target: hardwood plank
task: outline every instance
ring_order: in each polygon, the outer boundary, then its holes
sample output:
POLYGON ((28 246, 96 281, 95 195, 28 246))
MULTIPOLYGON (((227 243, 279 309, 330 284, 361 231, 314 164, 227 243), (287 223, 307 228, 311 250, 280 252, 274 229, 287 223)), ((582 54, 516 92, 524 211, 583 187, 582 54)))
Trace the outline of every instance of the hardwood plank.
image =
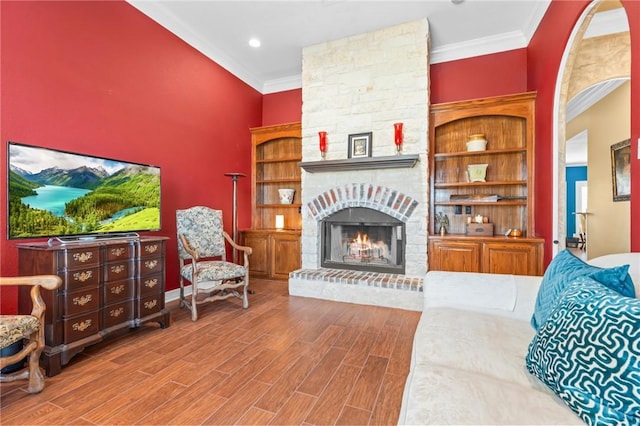
POLYGON ((376 340, 370 350, 371 354, 379 356, 388 358, 390 356, 396 341, 398 335, 399 327, 396 326, 384 325, 381 332, 377 336, 376 340))
MULTIPOLYGON (((274 416, 274 414, 264 410, 259 409, 255 407, 251 407, 239 420, 236 424, 243 425, 264 425, 269 424, 271 420, 274 416)), ((288 424, 294 424, 289 422, 288 424)))
POLYGON ((336 422, 336 425, 368 425, 371 415, 370 411, 360 409, 349 406, 345 406, 340 416, 336 422))
POLYGON ((207 394, 219 381, 223 380, 226 376, 219 372, 215 371, 211 371, 205 374, 196 382, 193 385, 185 387, 183 391, 172 398, 172 399, 161 404, 153 411, 148 413, 137 422, 138 424, 155 425, 165 424, 178 417, 177 406, 182 410, 189 407, 203 395, 207 394))
POLYGON ((221 383, 213 389, 213 392, 225 398, 230 398, 237 390, 239 388, 251 380, 263 369, 270 363, 276 355, 275 351, 268 349, 264 349, 248 362, 244 364, 242 368, 221 383))
POLYGON ((211 413, 217 410, 227 403, 228 399, 215 394, 211 392, 207 392, 198 396, 192 404, 184 407, 178 407, 176 415, 165 423, 169 425, 200 425, 207 419, 210 417, 211 413))
POLYGON ((314 360, 308 356, 302 356, 285 372, 275 384, 271 386, 268 393, 261 398, 255 405, 256 407, 276 413, 280 409, 299 386, 315 365, 314 360))
POLYGON ((366 411, 372 411, 378 395, 387 367, 388 359, 372 355, 370 355, 360 375, 357 380, 347 404, 355 408, 359 408, 366 411))
POLYGON ((349 395, 357 377, 360 373, 361 369, 353 366, 342 365, 338 370, 327 387, 326 391, 324 391, 305 420, 305 422, 321 425, 334 424, 341 412, 344 404, 349 395))
POLYGON ((346 364, 363 367, 371 349, 378 335, 367 332, 363 332, 358 336, 353 345, 345 357, 344 362, 346 364))
POLYGON ((384 425, 397 424, 402 400, 402 396, 406 380, 406 375, 387 374, 384 378, 381 391, 374 408, 372 416, 369 424, 374 425, 384 425))
POLYGON ((310 373, 298 389, 299 392, 305 393, 317 396, 321 394, 324 389, 331 379, 334 373, 339 367, 346 354, 346 350, 338 348, 331 348, 310 373))
POLYGON ((278 411, 278 414, 268 423, 275 425, 298 424, 302 424, 309 411, 317 400, 317 398, 309 395, 298 393, 294 393, 284 406, 278 411))
POLYGON ((184 390, 184 386, 178 384, 174 382, 167 382, 161 386, 150 389, 138 399, 127 405, 119 408, 121 409, 100 423, 105 424, 113 424, 130 425, 135 423, 144 417, 151 411, 155 410, 160 405, 171 400, 177 395, 184 390))
POLYGON ((213 424, 217 425, 224 424, 233 424, 243 415, 247 408, 252 406, 262 395, 269 390, 270 386, 260 382, 254 380, 247 381, 245 385, 237 388, 226 403, 224 404, 201 424, 213 424))

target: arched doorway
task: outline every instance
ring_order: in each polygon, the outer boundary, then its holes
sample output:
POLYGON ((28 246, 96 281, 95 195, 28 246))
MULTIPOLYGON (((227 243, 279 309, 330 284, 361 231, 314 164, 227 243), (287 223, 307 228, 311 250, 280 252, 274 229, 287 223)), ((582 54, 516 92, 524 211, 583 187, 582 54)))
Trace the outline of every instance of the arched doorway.
MULTIPOLYGON (((570 123, 576 115, 569 103, 573 103, 578 98, 594 103, 593 96, 599 96, 596 105, 603 104, 610 94, 629 89, 630 61, 630 47, 627 16, 625 10, 618 1, 594 1, 585 10, 576 24, 565 49, 557 79, 554 101, 554 118, 553 139, 554 143, 553 174, 553 229, 554 241, 552 255, 565 248, 565 238, 567 234, 567 222, 573 212, 567 212, 566 159, 566 141, 577 132, 575 123, 570 123)), ((597 162, 590 166, 589 211, 594 200, 601 204, 595 210, 587 212, 587 226, 589 236, 606 235, 610 230, 613 217, 619 239, 596 237, 596 242, 617 241, 623 237, 626 248, 620 249, 613 244, 609 253, 617 251, 628 251, 630 246, 630 202, 612 204, 610 168, 609 145, 625 138, 612 134, 602 135, 602 131, 592 129, 588 132, 600 145, 589 146, 589 151, 597 162)), ((609 130, 614 129, 628 138, 630 133, 630 94, 626 99, 623 123, 609 123, 609 130)), ((607 246, 596 246, 586 257, 592 257, 607 253, 607 246)), ((592 246, 587 243, 587 250, 592 246)))

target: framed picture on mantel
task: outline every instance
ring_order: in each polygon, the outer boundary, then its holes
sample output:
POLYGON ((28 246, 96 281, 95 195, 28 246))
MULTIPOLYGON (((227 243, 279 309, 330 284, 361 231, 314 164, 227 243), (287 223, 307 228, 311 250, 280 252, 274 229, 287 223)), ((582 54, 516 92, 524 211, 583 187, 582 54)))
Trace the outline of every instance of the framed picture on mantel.
POLYGON ((371 157, 372 143, 372 132, 366 132, 368 133, 350 134, 348 137, 348 158, 371 157))

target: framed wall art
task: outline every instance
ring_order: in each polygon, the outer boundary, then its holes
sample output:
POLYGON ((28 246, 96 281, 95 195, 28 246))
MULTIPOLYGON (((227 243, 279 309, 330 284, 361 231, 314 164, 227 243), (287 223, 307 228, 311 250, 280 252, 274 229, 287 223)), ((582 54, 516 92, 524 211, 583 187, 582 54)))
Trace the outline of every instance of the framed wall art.
POLYGON ((350 134, 348 137, 348 158, 371 157, 372 152, 372 132, 366 132, 368 133, 350 134))
POLYGON ((629 201, 630 199, 631 186, 630 177, 631 159, 630 138, 621 142, 611 145, 611 152, 612 180, 613 201, 629 201))

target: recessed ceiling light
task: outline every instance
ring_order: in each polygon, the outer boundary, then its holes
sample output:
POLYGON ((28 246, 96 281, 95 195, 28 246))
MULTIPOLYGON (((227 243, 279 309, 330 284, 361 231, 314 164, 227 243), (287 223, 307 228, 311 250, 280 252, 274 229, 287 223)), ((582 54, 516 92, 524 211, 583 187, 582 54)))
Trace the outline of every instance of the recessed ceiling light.
POLYGON ((261 44, 260 40, 256 38, 253 38, 249 40, 249 45, 253 47, 260 47, 261 45, 261 44))

